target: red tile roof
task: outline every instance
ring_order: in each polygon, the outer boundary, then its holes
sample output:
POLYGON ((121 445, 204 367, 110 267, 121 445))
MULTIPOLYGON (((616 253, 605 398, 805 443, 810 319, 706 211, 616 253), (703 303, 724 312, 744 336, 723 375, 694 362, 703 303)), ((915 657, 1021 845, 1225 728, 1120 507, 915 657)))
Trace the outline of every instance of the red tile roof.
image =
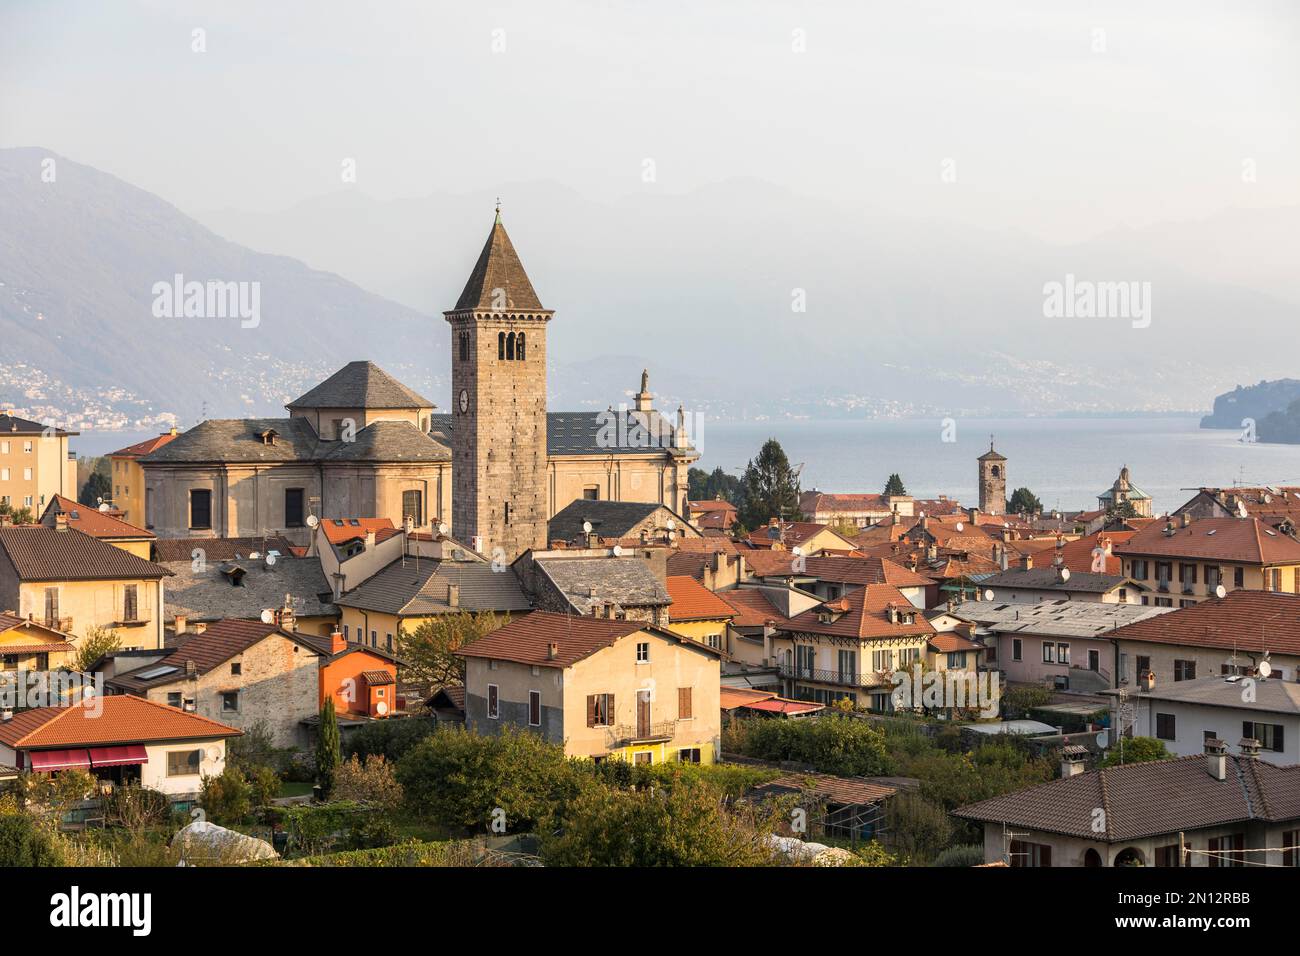
POLYGON ((775 693, 744 688, 721 687, 720 692, 720 705, 722 710, 730 710, 756 702, 776 697, 775 693))
POLYGON ((1136 532, 1132 531, 1100 531, 1066 544, 1060 551, 1065 566, 1075 573, 1092 572, 1093 559, 1092 551, 1099 546, 1104 546, 1109 541, 1112 553, 1105 558, 1104 574, 1122 574, 1122 559, 1113 553, 1115 548, 1129 541, 1136 532))
POLYGON ((784 698, 774 697, 769 699, 751 702, 741 705, 744 709, 773 713, 786 714, 801 714, 819 711, 824 709, 826 705, 805 701, 798 701, 784 698))
POLYGON ((47 507, 41 522, 52 528, 55 523, 55 515, 62 513, 67 515, 69 527, 99 539, 152 539, 156 537, 152 532, 130 524, 111 514, 90 506, 83 505, 74 500, 56 494, 47 507))
POLYGON ((316 644, 309 640, 300 640, 298 635, 280 630, 276 624, 267 624, 257 620, 235 619, 223 619, 210 624, 204 631, 188 636, 165 657, 151 664, 115 675, 109 682, 132 687, 143 685, 163 684, 185 679, 188 664, 193 661, 197 674, 205 674, 274 634, 316 651, 316 644), (153 680, 141 680, 140 675, 164 666, 175 667, 176 671, 153 680))
POLYGON ((788 623, 789 619, 774 605, 767 599, 762 590, 755 588, 735 588, 717 594, 733 609, 735 614, 731 623, 736 627, 760 627, 770 622, 779 627, 788 623))
POLYGON ((1300 563, 1300 541, 1278 532, 1260 519, 1252 518, 1207 518, 1191 521, 1186 528, 1175 518, 1172 532, 1166 531, 1167 521, 1157 521, 1141 529, 1114 551, 1123 556, 1211 559, 1263 565, 1268 564, 1300 563))
POLYGON ((886 584, 874 584, 855 590, 833 602, 828 602, 803 612, 792 619, 789 627, 791 631, 869 639, 935 634, 934 629, 922 613, 909 602, 896 587, 886 584), (889 619, 890 606, 913 615, 913 624, 891 623, 889 619), (818 618, 828 610, 836 615, 832 620, 823 621, 818 618))
POLYGON ((179 432, 168 432, 109 453, 108 458, 137 458, 148 454, 162 447, 179 436, 179 432))
POLYGON ((943 632, 929 639, 929 646, 935 651, 941 653, 949 653, 965 651, 979 651, 984 650, 983 645, 974 642, 961 635, 954 632, 943 632))
POLYGON ((1118 628, 1108 636, 1117 639, 1241 651, 1254 653, 1262 650, 1300 656, 1300 595, 1244 589, 1228 591, 1224 598, 1214 598, 1118 628))
POLYGON ((392 536, 398 532, 390 518, 324 518, 319 522, 329 542, 336 545, 362 538, 370 531, 375 531, 377 542, 392 536))
POLYGON ((130 695, 103 696, 89 706, 79 704, 65 707, 47 707, 17 712, 11 720, 0 723, 0 741, 13 749, 29 749, 102 746, 115 744, 230 737, 243 734, 238 729, 200 716, 130 695))
POLYGON ((533 611, 514 618, 506 625, 460 648, 456 653, 461 656, 494 659, 547 667, 566 668, 638 631, 648 631, 704 652, 719 655, 718 651, 699 642, 643 622, 586 617, 542 611, 533 611), (548 653, 551 642, 557 644, 557 655, 552 659, 548 653))
POLYGON ((706 588, 692 577, 669 575, 666 579, 666 586, 673 603, 668 607, 669 622, 682 621, 707 620, 723 618, 730 619, 734 614, 734 609, 725 601, 706 588))

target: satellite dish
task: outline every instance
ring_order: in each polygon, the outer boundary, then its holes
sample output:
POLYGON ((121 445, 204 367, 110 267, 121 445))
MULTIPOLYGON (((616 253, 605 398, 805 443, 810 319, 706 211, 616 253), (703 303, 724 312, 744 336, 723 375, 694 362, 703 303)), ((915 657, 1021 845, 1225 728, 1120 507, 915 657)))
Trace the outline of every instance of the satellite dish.
POLYGON ((275 552, 268 552, 266 556, 265 561, 267 565, 274 565, 277 560, 277 556, 275 552))
POLYGON ((314 515, 309 515, 306 519, 306 524, 311 528, 316 528, 319 524, 319 518, 314 515))
POLYGON ((670 518, 666 521, 666 526, 670 531, 676 528, 675 520, 670 518))
POLYGON ((1099 748, 1103 749, 1107 749, 1109 745, 1109 735, 1108 731, 1104 730, 1097 734, 1096 738, 1096 742, 1099 748))
POLYGON ((593 526, 589 520, 584 520, 582 526, 583 532, 587 534, 591 533, 593 526))
POLYGON ((618 545, 614 545, 612 549, 612 554, 616 557, 620 557, 623 553, 623 549, 618 545))
POLYGON ((1071 573, 1069 567, 1063 567, 1060 572, 1062 581, 1068 581, 1071 573))
POLYGON ((994 600, 994 592, 990 589, 985 589, 984 596, 985 600, 990 601, 994 600))
POLYGON ((275 616, 273 610, 269 609, 264 609, 260 616, 263 624, 270 624, 274 623, 274 618, 275 616))
POLYGON ((438 526, 438 530, 441 535, 446 535, 449 531, 449 526, 445 522, 441 522, 438 526))
POLYGON ((803 550, 800 546, 796 546, 792 548, 792 553, 796 556, 803 556, 803 550))
POLYGON ((98 511, 103 512, 107 512, 111 510, 111 508, 109 504, 105 502, 101 502, 98 507, 98 511))
POLYGON ((382 716, 386 714, 388 710, 388 705, 383 700, 376 702, 376 712, 382 716))
POLYGON ((255 560, 259 559, 260 555, 258 551, 252 551, 249 555, 250 560, 255 560))
POLYGON ((1215 593, 1216 597, 1221 598, 1225 597, 1227 592, 1225 587, 1221 584, 1216 586, 1215 593))
POLYGON ((955 525, 955 530, 960 533, 963 529, 963 523, 958 521, 955 525))
POLYGON ((1260 678, 1266 678, 1270 676, 1272 672, 1272 668, 1270 662, 1267 660, 1261 660, 1256 669, 1260 678))

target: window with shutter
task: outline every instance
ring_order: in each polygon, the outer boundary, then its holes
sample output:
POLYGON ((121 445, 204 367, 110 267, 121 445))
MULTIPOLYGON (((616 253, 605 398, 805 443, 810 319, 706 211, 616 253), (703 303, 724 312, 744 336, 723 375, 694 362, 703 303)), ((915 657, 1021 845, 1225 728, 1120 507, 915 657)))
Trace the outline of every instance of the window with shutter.
POLYGON ((692 688, 688 687, 678 688, 678 715, 679 719, 690 719, 693 717, 692 706, 692 688))

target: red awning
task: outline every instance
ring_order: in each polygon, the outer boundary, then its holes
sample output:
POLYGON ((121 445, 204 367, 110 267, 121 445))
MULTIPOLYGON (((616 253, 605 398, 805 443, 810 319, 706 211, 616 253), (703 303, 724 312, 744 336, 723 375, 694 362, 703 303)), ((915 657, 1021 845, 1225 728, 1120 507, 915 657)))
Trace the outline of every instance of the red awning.
POLYGON ((83 749, 67 750, 31 751, 27 753, 33 770, 39 772, 50 772, 67 769, 88 769, 91 765, 87 751, 83 749))
POLYGON ((138 745, 131 745, 97 748, 91 748, 89 752, 91 761, 95 767, 100 767, 143 764, 148 762, 145 746, 138 745))

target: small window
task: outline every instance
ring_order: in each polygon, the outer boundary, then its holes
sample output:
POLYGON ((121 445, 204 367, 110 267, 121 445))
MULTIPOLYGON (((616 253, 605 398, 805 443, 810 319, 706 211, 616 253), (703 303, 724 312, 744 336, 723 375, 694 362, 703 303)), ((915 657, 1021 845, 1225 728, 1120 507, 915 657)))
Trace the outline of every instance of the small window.
POLYGON ((167 753, 167 776, 181 776, 198 775, 200 770, 202 750, 195 749, 184 751, 172 751, 167 753))
POLYGON ((1193 660, 1180 660, 1176 659, 1174 662, 1174 681, 1194 680, 1196 677, 1196 662, 1193 660))
POLYGON ((239 691, 227 691, 220 694, 221 702, 221 708, 223 713, 236 713, 239 709, 239 691))
POLYGON ((408 490, 402 492, 402 509, 403 523, 406 519, 410 518, 415 528, 423 525, 423 511, 422 494, 420 490, 408 490))
POLYGON ((653 757, 651 752, 637 752, 634 756, 634 763, 640 765, 649 765, 653 763, 653 757))
POLYGON ((650 646, 649 642, 638 642, 636 646, 636 663, 645 663, 650 661, 650 646))
POLYGON ((1022 639, 1014 638, 1012 641, 1012 657, 1013 661, 1022 661, 1022 639))
POLYGON ((587 727, 604 727, 613 725, 614 703, 614 694, 596 694, 587 696, 587 727))
POLYGON ((678 755, 679 762, 699 764, 701 761, 701 753, 700 748, 684 748, 679 750, 678 755))
POLYGON ((1042 661, 1045 663, 1055 663, 1055 644, 1052 642, 1043 642, 1042 647, 1042 661))
POLYGON ((1174 714, 1168 714, 1156 713, 1156 738, 1162 740, 1167 740, 1172 741, 1176 739, 1176 719, 1174 714))
POLYGON ((134 622, 138 620, 138 586, 134 584, 124 585, 124 603, 123 622, 134 622))
POLYGON ((211 529, 211 489, 191 489, 190 494, 190 529, 211 529))
POLYGON ((493 684, 489 684, 487 698, 487 717, 490 719, 499 719, 499 690, 498 685, 493 684))
POLYGON ((169 692, 167 696, 167 705, 178 709, 182 707, 182 696, 180 692, 169 692))
POLYGON ((304 488, 287 488, 285 492, 285 526, 289 528, 297 528, 304 527, 305 522, 304 505, 304 488))
POLYGON ((231 676, 238 676, 242 675, 242 663, 238 662, 232 662, 230 668, 231 676))
POLYGON ((541 695, 539 691, 531 690, 529 693, 529 726, 541 726, 541 695))

